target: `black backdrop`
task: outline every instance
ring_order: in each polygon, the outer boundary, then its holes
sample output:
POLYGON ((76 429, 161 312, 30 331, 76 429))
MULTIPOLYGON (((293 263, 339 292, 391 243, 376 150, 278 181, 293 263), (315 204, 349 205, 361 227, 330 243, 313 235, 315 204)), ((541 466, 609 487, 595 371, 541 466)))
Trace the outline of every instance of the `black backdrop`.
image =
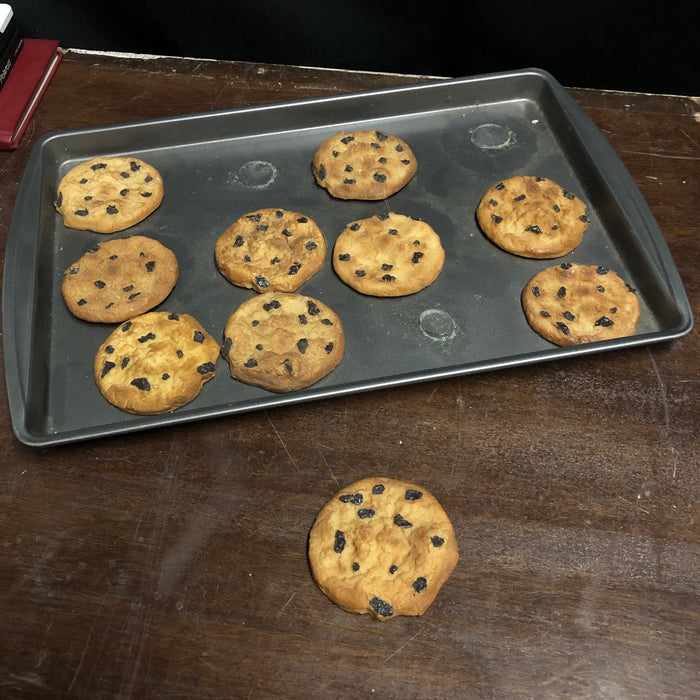
POLYGON ((457 77, 533 66, 550 71, 565 86, 693 95, 700 95, 698 48, 698 0, 682 3, 642 0, 591 0, 585 3, 547 0, 474 2, 367 0, 197 0, 185 3, 173 0, 144 0, 101 3, 96 0, 9 0, 24 36, 59 39, 64 47, 129 52, 457 77))

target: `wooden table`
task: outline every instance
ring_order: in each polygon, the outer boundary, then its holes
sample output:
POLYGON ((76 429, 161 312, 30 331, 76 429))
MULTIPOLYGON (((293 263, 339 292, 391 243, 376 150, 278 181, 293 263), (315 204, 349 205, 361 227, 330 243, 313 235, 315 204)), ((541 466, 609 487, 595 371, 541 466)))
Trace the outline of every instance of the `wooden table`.
MULTIPOLYGON (((700 339, 697 328, 677 341, 498 372, 432 382, 53 448, 30 449, 13 437, 7 400, 0 401, 0 620, 0 695, 14 697, 129 697, 626 698, 687 698, 700 695, 699 418, 700 339), (316 512, 337 488, 373 473, 409 478, 434 492, 452 518, 460 546, 461 562, 425 616, 381 622, 339 610, 313 584, 306 557, 307 536, 316 512)), ((121 57, 68 52, 18 151, 0 154, 0 240, 4 248, 15 198, 32 146, 44 132, 419 82, 422 78, 251 64, 121 57)), ((693 98, 573 89, 569 91, 611 142, 639 185, 668 242, 696 314, 700 306, 700 104, 693 98)))

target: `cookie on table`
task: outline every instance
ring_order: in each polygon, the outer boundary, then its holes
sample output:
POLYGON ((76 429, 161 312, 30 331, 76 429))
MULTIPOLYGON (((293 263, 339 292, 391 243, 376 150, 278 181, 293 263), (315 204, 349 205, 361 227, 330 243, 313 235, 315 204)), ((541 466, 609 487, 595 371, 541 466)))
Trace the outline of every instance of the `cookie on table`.
POLYGON ((454 530, 449 518, 436 498, 423 488, 406 481, 377 477, 360 480, 337 492, 319 512, 311 529, 308 550, 313 577, 323 592, 340 607, 351 612, 367 613, 380 620, 387 620, 396 615, 422 615, 431 604, 457 564, 459 557, 454 530))
POLYGON ((601 266, 566 263, 541 270, 524 288, 521 296, 523 308, 528 322, 533 329, 544 338, 559 346, 567 346, 634 335, 640 316, 640 306, 636 293, 613 271, 601 266))
POLYGON ((225 327, 222 354, 229 364, 232 377, 242 382, 280 393, 302 389, 316 382, 331 372, 342 359, 345 343, 342 322, 335 312, 320 301, 301 294, 282 292, 264 292, 242 303, 230 317, 225 327))
POLYGON ((312 162, 312 171, 317 183, 328 191, 333 197, 345 200, 377 200, 387 198, 400 190, 411 180, 417 169, 416 158, 408 144, 397 136, 376 130, 362 131, 342 131, 325 140, 318 148, 312 162))
POLYGON ((579 245, 589 222, 586 212, 586 206, 583 201, 551 180, 544 177, 518 176, 497 182, 483 195, 476 212, 477 222, 484 233, 494 244, 509 252, 526 258, 545 259, 560 257, 570 252, 579 245))
POLYGON ((337 238, 333 251, 333 267, 341 280, 359 292, 367 295, 389 297, 408 295, 420 291, 435 281, 443 267, 445 256, 439 235, 424 221, 393 212, 385 215, 378 215, 349 223, 337 238))
POLYGON ((63 216, 64 225, 70 228, 105 233, 111 233, 129 228, 143 220, 158 208, 162 201, 164 190, 162 177, 154 167, 138 158, 128 157, 98 157, 79 164, 66 173, 59 184, 55 208, 63 216))
POLYGON ((117 323, 149 311, 162 302, 170 293, 178 280, 179 268, 176 256, 170 249, 152 238, 141 236, 130 237, 105 241, 86 253, 63 272, 62 295, 70 311, 77 317, 90 322, 117 323))
POLYGON ((317 224, 309 217, 299 213, 277 208, 266 208, 241 216, 220 236, 216 243, 215 254, 216 263, 222 274, 234 285, 253 289, 259 292, 274 291, 293 292, 323 267, 326 254, 325 239, 317 224))
POLYGON ((112 404, 129 413, 150 415, 170 412, 194 399, 199 393, 204 383, 213 378, 220 348, 213 338, 191 315, 152 311, 126 321, 115 329, 97 351, 94 362, 94 379, 102 395, 112 404))

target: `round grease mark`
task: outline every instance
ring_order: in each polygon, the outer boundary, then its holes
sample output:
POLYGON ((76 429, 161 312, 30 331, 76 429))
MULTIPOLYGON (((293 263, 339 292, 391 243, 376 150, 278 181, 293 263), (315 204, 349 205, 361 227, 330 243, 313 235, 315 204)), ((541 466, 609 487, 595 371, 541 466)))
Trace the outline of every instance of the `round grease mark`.
POLYGON ((445 311, 437 309, 427 309, 420 313, 419 322, 422 332, 431 339, 443 341, 454 337, 456 328, 453 318, 445 311))
POLYGON ((472 131, 471 138, 472 143, 479 148, 486 149, 496 149, 503 148, 511 144, 514 138, 514 134, 508 129, 502 125, 487 123, 477 127, 472 131))
POLYGON ((271 185, 275 180, 278 172, 274 165, 266 161, 249 161, 241 166, 236 175, 236 179, 243 185, 252 189, 263 189, 271 185))

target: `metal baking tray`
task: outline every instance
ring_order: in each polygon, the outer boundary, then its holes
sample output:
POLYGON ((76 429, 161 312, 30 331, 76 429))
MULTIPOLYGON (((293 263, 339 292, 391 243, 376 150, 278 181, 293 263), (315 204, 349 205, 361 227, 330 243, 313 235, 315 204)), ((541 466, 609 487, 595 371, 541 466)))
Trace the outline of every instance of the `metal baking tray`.
POLYGON ((554 78, 538 68, 342 95, 48 134, 36 144, 24 175, 13 214, 5 259, 2 308, 7 388, 15 435, 26 445, 47 446, 422 381, 451 377, 673 339, 688 333, 693 325, 690 306, 665 240, 635 183, 604 137, 554 78), (221 342, 226 319, 253 292, 232 286, 216 269, 213 250, 218 237, 238 216, 266 206, 304 212, 319 224, 330 248, 324 268, 297 291, 327 302, 341 317, 347 338, 343 362, 330 374, 306 390, 280 395, 234 381, 223 358, 218 361, 216 375, 193 402, 167 415, 141 416, 126 414, 103 400, 92 379, 93 355, 114 326, 86 323, 70 315, 61 296, 62 271, 106 236, 66 228, 52 205, 61 176, 78 162, 99 155, 134 155, 151 163, 163 174, 166 195, 159 209, 143 222, 111 237, 139 234, 156 238, 175 251, 181 269, 178 285, 158 309, 192 314, 221 342), (520 306, 520 291, 539 270, 564 260, 610 267, 638 291, 643 314, 635 337, 564 348, 555 347, 530 330, 520 306), (447 257, 436 283, 413 296, 375 299, 355 292, 335 277, 330 259, 333 243, 347 222, 389 211, 422 218, 440 234, 447 257), (555 261, 528 260, 499 250, 480 233, 475 220, 475 208, 484 191, 498 179, 525 174, 547 176, 586 201, 590 224, 578 249, 555 261), (314 182, 309 163, 322 140, 342 129, 379 129, 398 134, 410 144, 418 161, 418 172, 406 187, 386 201, 336 201, 314 182))

